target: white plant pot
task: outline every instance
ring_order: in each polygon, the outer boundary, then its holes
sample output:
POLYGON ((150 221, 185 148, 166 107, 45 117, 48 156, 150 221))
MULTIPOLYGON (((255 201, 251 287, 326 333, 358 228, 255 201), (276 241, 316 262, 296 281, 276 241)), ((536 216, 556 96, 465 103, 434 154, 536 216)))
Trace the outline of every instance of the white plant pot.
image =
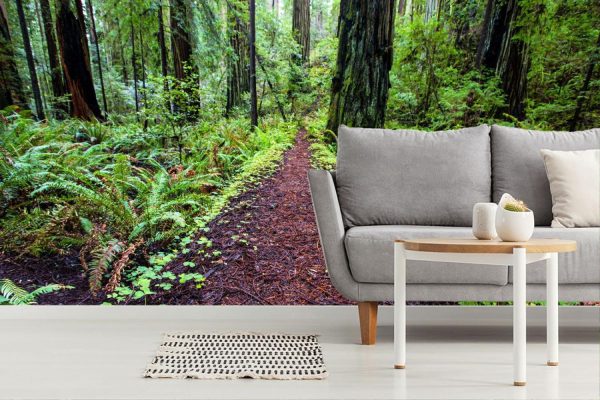
POLYGON ((496 213, 495 227, 499 238, 504 241, 514 242, 527 241, 531 238, 534 230, 534 215, 532 211, 520 212, 509 211, 499 206, 496 213))

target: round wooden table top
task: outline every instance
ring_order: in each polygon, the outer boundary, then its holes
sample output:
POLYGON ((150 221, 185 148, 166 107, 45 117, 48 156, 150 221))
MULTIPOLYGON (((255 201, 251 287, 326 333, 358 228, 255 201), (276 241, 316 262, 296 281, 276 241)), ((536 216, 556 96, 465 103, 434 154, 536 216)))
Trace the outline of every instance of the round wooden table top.
POLYGON ((576 241, 571 240, 549 239, 532 239, 526 242, 506 242, 498 240, 459 239, 450 238, 428 238, 424 239, 398 240, 395 242, 403 242, 406 250, 429 252, 464 253, 513 253, 513 248, 525 248, 528 253, 553 253, 572 252, 576 250, 577 246, 576 241))

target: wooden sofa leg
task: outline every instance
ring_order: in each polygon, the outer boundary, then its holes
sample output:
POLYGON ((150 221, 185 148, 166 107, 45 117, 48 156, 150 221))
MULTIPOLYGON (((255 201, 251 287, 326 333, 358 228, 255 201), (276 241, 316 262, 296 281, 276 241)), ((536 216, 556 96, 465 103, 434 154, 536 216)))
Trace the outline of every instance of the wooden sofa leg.
POLYGON ((359 302, 358 305, 362 345, 374 345, 376 342, 377 324, 377 320, 378 302, 359 302))

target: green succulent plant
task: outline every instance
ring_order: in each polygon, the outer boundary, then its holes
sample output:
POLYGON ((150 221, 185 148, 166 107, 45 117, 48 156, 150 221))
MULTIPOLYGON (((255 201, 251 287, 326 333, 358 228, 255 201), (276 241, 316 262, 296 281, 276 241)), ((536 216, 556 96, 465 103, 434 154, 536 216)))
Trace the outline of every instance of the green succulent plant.
POLYGON ((520 200, 514 199, 504 204, 504 209, 508 211, 517 212, 525 212, 529 211, 529 210, 527 206, 524 202, 520 200))

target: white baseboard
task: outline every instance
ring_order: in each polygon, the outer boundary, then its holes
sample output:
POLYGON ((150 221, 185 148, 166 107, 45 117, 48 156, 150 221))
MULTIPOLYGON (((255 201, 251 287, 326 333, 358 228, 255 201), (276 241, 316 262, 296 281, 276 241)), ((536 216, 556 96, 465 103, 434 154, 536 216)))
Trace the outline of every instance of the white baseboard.
MULTIPOLYGON (((0 308, 0 320, 25 320, 29 319, 50 320, 72 319, 78 320, 162 320, 189 319, 193 320, 209 318, 215 320, 230 320, 233 315, 251 318, 253 308, 271 308, 270 316, 274 319, 287 319, 292 312, 294 319, 313 319, 315 311, 331 319, 343 314, 345 318, 357 318, 356 306, 5 306, 0 308), (235 308, 235 313, 226 312, 235 308)), ((407 310, 407 324, 412 325, 499 326, 512 325, 512 306, 409 306, 407 310)), ((582 306, 564 306, 559 308, 560 325, 564 327, 600 327, 600 307, 582 306)), ((527 308, 527 319, 530 326, 545 326, 545 307, 534 306, 527 308)), ((380 306, 378 321, 378 325, 393 325, 393 306, 380 306)))

